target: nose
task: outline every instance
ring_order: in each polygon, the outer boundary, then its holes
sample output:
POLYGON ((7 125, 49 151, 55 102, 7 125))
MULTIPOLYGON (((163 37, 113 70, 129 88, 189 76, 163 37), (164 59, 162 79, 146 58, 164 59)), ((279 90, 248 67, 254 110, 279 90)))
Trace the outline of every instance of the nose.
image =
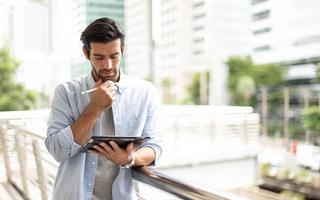
POLYGON ((104 65, 106 69, 111 69, 112 67, 112 63, 111 59, 106 59, 105 65, 104 65))

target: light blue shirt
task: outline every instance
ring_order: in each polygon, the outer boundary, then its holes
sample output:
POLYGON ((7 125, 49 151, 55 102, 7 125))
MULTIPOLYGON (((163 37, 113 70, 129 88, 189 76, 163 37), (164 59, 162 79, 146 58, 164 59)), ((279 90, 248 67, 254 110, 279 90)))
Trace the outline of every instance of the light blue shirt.
MULTIPOLYGON (((60 163, 53 191, 53 200, 91 200, 95 179, 98 156, 91 153, 77 153, 81 146, 75 143, 70 126, 77 120, 84 109, 90 101, 90 94, 81 95, 81 91, 85 91, 94 87, 95 82, 90 72, 90 75, 60 85, 56 88, 52 102, 50 116, 48 122, 47 139, 46 137, 45 144, 50 154, 60 163)), ((121 73, 120 80, 117 84, 117 92, 116 101, 113 102, 112 106, 116 136, 148 136, 152 138, 145 143, 141 147, 147 146, 153 149, 156 155, 156 160, 150 165, 155 165, 161 154, 161 140, 158 134, 157 121, 159 104, 160 104, 156 89, 151 83, 131 77, 121 73)), ((119 173, 113 184, 112 189, 113 200, 127 200, 136 199, 133 191, 131 169, 120 169, 119 173)), ((93 135, 99 135, 102 127, 102 113, 91 133, 93 135)))

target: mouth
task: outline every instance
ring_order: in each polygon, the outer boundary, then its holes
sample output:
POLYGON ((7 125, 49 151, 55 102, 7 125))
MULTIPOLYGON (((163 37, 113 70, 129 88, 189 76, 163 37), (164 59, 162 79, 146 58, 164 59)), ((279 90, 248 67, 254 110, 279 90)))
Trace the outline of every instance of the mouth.
POLYGON ((113 72, 100 71, 99 76, 100 79, 104 81, 105 81, 109 80, 114 81, 115 77, 115 72, 111 71, 113 72))
POLYGON ((109 72, 104 71, 100 71, 99 75, 103 77, 109 77, 114 76, 115 73, 113 71, 109 72))
POLYGON ((100 73, 100 76, 105 77, 109 77, 114 76, 114 73, 100 73))

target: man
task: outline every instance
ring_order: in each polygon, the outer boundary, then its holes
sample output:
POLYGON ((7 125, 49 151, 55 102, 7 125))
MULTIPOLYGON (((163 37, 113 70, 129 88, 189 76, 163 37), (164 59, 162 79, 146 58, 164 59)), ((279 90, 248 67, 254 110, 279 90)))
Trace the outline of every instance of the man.
POLYGON ((81 36, 84 54, 92 66, 92 72, 85 77, 62 84, 56 88, 52 103, 50 117, 48 123, 47 137, 45 143, 50 154, 60 163, 53 192, 53 199, 62 200, 82 200, 101 199, 126 200, 135 199, 132 185, 131 166, 155 165, 162 151, 157 133, 157 118, 159 101, 155 87, 151 83, 133 78, 126 75, 120 70, 120 63, 124 48, 124 34, 116 23, 112 19, 102 18, 94 21, 85 29, 81 36), (150 136, 149 140, 135 148, 131 142, 124 150, 113 141, 108 144, 102 143, 94 146, 94 150, 88 153, 78 153, 81 146, 85 144, 92 135, 139 136, 150 136), (80 93, 94 88, 93 92, 84 94, 80 93))

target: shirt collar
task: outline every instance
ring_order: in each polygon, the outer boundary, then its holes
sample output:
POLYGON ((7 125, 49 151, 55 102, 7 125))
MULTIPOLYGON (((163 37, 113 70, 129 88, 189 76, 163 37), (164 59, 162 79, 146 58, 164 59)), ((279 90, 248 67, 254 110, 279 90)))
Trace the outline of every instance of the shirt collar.
MULTIPOLYGON (((126 74, 125 75, 122 69, 120 69, 120 80, 117 82, 116 83, 117 92, 120 94, 122 94, 125 89, 126 89, 128 80, 127 80, 128 78, 126 74)), ((93 88, 95 84, 95 81, 92 74, 92 70, 90 74, 88 74, 87 78, 88 88, 93 88)))
POLYGON ((123 71, 124 70, 120 69, 120 80, 117 82, 116 83, 117 89, 120 94, 122 94, 125 89, 126 89, 128 81, 128 77, 127 76, 123 71))

